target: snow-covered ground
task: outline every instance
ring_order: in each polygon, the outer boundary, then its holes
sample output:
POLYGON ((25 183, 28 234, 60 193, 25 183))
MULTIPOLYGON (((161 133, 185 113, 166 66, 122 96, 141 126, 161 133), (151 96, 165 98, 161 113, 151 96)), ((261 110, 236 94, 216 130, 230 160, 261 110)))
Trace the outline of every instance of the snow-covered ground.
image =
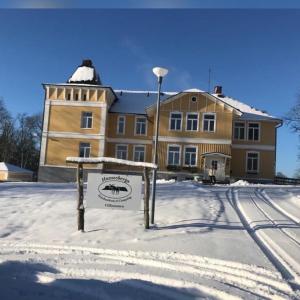
POLYGON ((0 183, 0 299, 173 299, 292 299, 300 296, 296 288, 300 286, 300 188, 241 184, 230 186, 207 186, 193 182, 163 182, 158 184, 155 226, 149 230, 144 229, 143 212, 91 209, 85 211, 85 233, 76 232, 76 188, 74 184, 0 183))

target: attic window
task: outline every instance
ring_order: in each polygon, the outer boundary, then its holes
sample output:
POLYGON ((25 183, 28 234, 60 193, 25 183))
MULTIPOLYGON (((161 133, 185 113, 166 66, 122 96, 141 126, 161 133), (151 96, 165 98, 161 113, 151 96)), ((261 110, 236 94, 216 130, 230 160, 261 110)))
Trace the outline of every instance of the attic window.
POLYGON ((191 99, 192 102, 196 102, 197 101, 197 97, 196 96, 192 96, 191 99))

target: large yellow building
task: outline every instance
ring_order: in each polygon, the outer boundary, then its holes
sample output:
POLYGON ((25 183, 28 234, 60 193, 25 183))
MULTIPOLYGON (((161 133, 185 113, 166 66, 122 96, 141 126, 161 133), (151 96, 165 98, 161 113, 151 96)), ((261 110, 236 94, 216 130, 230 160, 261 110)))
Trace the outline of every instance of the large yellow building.
MULTIPOLYGON (((276 131, 281 124, 281 120, 224 95, 221 87, 217 86, 213 94, 197 89, 192 89, 174 93, 162 93, 158 152, 159 162, 159 177, 186 178, 197 176, 207 178, 209 169, 213 167, 218 181, 234 178, 250 179, 257 181, 272 181, 275 174, 276 150, 276 131)), ((55 84, 44 84, 45 96, 44 118, 39 171, 39 180, 56 182, 75 181, 75 166, 66 162, 66 156, 95 157, 104 156, 139 161, 152 162, 153 153, 157 92, 116 90, 111 87, 103 85, 90 60, 85 60, 76 70, 67 83, 55 84)), ((89 172, 140 172, 139 168, 126 167, 107 164, 94 166, 89 172)))

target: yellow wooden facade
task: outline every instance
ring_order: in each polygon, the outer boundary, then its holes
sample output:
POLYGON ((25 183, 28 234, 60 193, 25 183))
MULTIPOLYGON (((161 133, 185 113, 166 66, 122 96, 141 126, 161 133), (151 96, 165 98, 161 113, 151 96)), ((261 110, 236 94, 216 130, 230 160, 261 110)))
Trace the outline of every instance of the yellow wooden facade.
MULTIPOLYGON (((224 180, 231 177, 263 180, 272 180, 275 174, 276 150, 276 128, 280 124, 280 120, 270 118, 262 120, 243 119, 243 113, 230 105, 207 93, 188 91, 171 96, 161 104, 158 152, 159 164, 159 175, 169 177, 176 177, 207 176, 206 170, 213 159, 220 161, 224 170, 224 180), (258 153, 258 171, 253 173, 247 171, 247 152, 258 153), (259 123, 259 140, 253 141, 247 138, 248 123, 259 123), (180 163, 174 167, 170 167, 168 158, 172 145, 180 149, 179 157, 180 163), (185 165, 185 152, 188 147, 196 148, 196 166, 185 165), (235 122, 243 123, 245 127, 245 139, 234 139, 234 132, 235 122), (211 133, 204 130, 204 117, 207 113, 214 115, 214 129, 211 133), (171 130, 170 125, 171 113, 179 113, 181 117, 181 125, 179 130, 171 130), (191 113, 197 116, 197 130, 187 130, 187 116, 191 113)), ((109 87, 78 84, 45 84, 45 102, 43 136, 41 148, 40 169, 40 180, 55 181, 55 179, 43 175, 46 169, 53 167, 58 173, 61 168, 67 172, 74 169, 74 165, 66 163, 66 156, 80 156, 80 145, 89 144, 89 157, 103 156, 116 157, 118 147, 124 145, 127 151, 126 158, 130 160, 135 160, 135 149, 139 146, 144 149, 144 161, 152 163, 156 110, 155 103, 150 103, 145 109, 144 113, 130 113, 130 109, 123 112, 110 111, 116 101, 120 101, 114 90, 109 87), (136 134, 137 118, 146 118, 146 129, 144 134, 136 134), (82 115, 89 112, 92 116, 92 125, 88 128, 82 128, 82 115), (120 116, 124 122, 124 132, 118 132, 119 120, 120 116)), ((102 168, 106 171, 117 172, 117 171, 136 172, 142 171, 138 168, 132 168, 106 164, 94 168, 102 168)))

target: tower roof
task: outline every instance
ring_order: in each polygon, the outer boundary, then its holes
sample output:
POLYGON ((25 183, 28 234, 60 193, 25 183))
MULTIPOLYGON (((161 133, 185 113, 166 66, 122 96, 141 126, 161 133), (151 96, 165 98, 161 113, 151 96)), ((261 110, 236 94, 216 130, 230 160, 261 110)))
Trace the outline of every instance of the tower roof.
POLYGON ((100 80, 100 78, 96 71, 95 67, 93 65, 91 60, 87 59, 84 59, 82 63, 75 71, 71 77, 69 78, 68 83, 90 84, 96 85, 100 85, 102 84, 100 80))

